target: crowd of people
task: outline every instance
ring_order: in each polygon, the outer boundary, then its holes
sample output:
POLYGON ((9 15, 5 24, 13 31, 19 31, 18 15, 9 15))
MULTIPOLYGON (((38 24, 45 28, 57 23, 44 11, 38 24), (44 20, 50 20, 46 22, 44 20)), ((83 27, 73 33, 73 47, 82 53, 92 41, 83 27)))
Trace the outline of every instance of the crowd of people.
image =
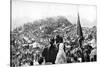
MULTIPOLYGON (((45 48, 43 52, 43 55, 42 55, 46 61, 44 62, 51 62, 52 64, 59 63, 66 63, 81 62, 87 62, 96 61, 97 56, 96 53, 96 45, 95 41, 93 43, 93 41, 96 38, 91 38, 91 40, 87 43, 83 42, 85 41, 84 39, 82 44, 81 45, 79 39, 81 38, 79 38, 73 42, 70 41, 68 45, 68 41, 66 44, 63 40, 63 37, 60 37, 58 34, 55 39, 53 39, 49 42, 52 42, 50 44, 52 45, 48 48, 45 48), (95 47, 91 45, 95 44, 93 45, 95 45, 95 47), (92 40, 92 43, 88 43, 91 42, 92 40)), ((88 39, 90 39, 89 37, 88 39)))
POLYGON ((63 36, 57 35, 54 37, 49 39, 49 43, 47 46, 43 47, 38 45, 42 45, 40 44, 39 43, 32 40, 30 43, 24 42, 23 46, 22 43, 18 40, 12 40, 12 42, 10 42, 14 45, 11 46, 12 50, 11 55, 12 53, 11 58, 12 59, 11 62, 12 64, 10 65, 14 65, 12 67, 22 66, 27 64, 27 65, 31 66, 36 65, 51 64, 56 64, 69 63, 84 62, 89 62, 96 61, 97 59, 96 48, 97 50, 96 43, 96 38, 94 36, 90 35, 89 35, 86 37, 81 41, 83 43, 80 43, 80 37, 75 38, 77 39, 72 39, 69 37, 67 37, 66 41, 63 36))

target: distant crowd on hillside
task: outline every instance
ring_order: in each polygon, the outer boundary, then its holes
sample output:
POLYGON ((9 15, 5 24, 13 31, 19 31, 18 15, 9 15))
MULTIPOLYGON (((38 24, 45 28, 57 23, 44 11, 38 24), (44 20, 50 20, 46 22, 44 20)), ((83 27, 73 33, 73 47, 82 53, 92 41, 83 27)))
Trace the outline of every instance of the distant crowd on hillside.
POLYGON ((96 40, 97 42, 96 30, 96 26, 95 26, 92 28, 85 27, 81 27, 79 15, 78 13, 78 17, 77 24, 74 25, 69 22, 66 18, 62 17, 52 18, 48 18, 44 20, 36 21, 33 23, 24 24, 24 25, 15 29, 11 32, 10 53, 10 63, 11 67, 28 66, 39 65, 58 64, 69 63, 86 62, 90 62, 97 61, 97 45, 96 40))

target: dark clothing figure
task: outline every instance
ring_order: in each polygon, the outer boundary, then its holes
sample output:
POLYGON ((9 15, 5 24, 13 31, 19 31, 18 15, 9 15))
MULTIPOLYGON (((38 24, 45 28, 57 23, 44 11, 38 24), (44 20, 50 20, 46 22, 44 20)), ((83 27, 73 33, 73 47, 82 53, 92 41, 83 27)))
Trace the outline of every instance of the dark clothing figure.
POLYGON ((30 61, 30 66, 33 66, 33 61, 30 61))
POLYGON ((95 54, 93 58, 91 58, 92 63, 94 61, 97 61, 97 56, 95 54))
POLYGON ((42 55, 45 59, 45 62, 52 62, 50 63, 55 64, 56 56, 58 51, 56 46, 54 44, 54 39, 51 39, 50 43, 51 45, 49 48, 45 48, 42 53, 42 55))
POLYGON ((94 49, 89 45, 87 45, 82 48, 83 52, 83 55, 82 60, 83 58, 82 62, 90 62, 90 54, 92 49, 94 49))
POLYGON ((43 62, 43 57, 41 57, 38 59, 38 63, 41 65, 43 62))
POLYGON ((55 41, 54 37, 53 39, 50 39, 50 44, 53 45, 55 41))
POLYGON ((56 43, 62 43, 63 42, 63 38, 61 36, 57 35, 55 41, 56 39, 56 43))
POLYGON ((55 64, 56 56, 58 51, 56 47, 54 46, 50 46, 49 50, 48 48, 45 48, 43 52, 42 51, 42 55, 45 59, 45 62, 52 62, 52 64, 55 64))

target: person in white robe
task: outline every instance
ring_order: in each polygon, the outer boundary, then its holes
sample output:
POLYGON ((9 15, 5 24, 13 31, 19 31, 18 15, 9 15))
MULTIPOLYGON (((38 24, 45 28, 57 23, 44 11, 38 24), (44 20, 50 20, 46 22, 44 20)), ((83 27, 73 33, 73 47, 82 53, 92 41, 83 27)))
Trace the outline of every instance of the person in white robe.
POLYGON ((66 63, 66 55, 64 51, 64 44, 62 43, 59 44, 59 48, 56 58, 55 63, 57 64, 66 63))

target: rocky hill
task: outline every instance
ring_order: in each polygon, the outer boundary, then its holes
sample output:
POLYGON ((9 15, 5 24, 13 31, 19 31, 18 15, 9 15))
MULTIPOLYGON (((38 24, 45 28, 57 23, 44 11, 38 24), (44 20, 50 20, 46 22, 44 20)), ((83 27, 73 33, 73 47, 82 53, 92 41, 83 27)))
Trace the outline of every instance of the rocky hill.
MULTIPOLYGON (((60 16, 56 17, 52 17, 44 19, 43 19, 36 21, 32 22, 34 23, 29 23, 25 24, 22 26, 18 27, 12 31, 11 30, 10 36, 11 34, 11 51, 12 61, 13 61, 12 65, 16 65, 12 67, 16 67, 16 66, 21 64, 19 63, 24 63, 23 59, 24 60, 26 60, 26 59, 31 57, 26 56, 24 59, 23 55, 24 56, 28 54, 30 54, 30 56, 32 56, 37 52, 42 52, 43 48, 46 48, 44 47, 49 45, 49 38, 51 38, 58 34, 62 36, 65 39, 69 37, 71 39, 76 39, 77 31, 76 25, 71 23, 71 22, 67 20, 67 18, 60 16), (35 41, 35 45, 34 47, 34 43, 35 41), (36 47, 37 46, 39 47, 36 47), (34 48, 35 47, 37 48, 34 48), (20 61, 22 62, 19 62, 20 61)), ((87 36, 87 35, 91 35, 95 37, 96 39, 96 26, 95 26, 91 28, 86 27, 82 27, 82 30, 84 38, 88 37, 87 36)))

